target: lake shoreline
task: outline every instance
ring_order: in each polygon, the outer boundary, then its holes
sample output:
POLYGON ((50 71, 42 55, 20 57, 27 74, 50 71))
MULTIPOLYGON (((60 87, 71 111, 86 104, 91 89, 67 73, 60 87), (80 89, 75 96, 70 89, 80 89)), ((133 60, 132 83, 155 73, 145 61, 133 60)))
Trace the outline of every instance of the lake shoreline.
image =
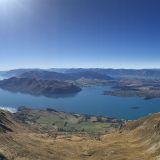
POLYGON ((105 116, 114 117, 118 119, 130 119, 130 120, 139 118, 153 112, 159 112, 160 110, 159 108, 160 104, 160 99, 153 99, 147 100, 147 101, 141 98, 137 97, 122 97, 106 96, 101 94, 106 90, 110 89, 110 87, 102 85, 104 86, 99 85, 101 86, 84 87, 81 92, 80 92, 75 95, 71 95, 69 96, 65 95, 62 97, 55 97, 33 96, 33 95, 11 92, 0 89, 0 95, 1 97, 0 102, 0 106, 5 106, 9 107, 18 108, 18 106, 29 106, 33 108, 45 109, 46 108, 53 108, 59 111, 70 112, 78 113, 82 114, 95 115, 99 116, 100 115, 105 116), (132 109, 135 108, 136 106, 136 109, 132 109))

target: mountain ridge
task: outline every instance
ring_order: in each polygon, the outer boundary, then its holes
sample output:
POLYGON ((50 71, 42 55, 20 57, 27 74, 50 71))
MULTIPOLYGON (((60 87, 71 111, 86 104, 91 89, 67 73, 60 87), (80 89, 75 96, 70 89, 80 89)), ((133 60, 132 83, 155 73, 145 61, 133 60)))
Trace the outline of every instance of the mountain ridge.
POLYGON ((160 78, 160 69, 156 68, 158 69, 121 69, 103 68, 59 68, 41 69, 36 69, 32 68, 34 69, 16 69, 8 71, 1 71, 0 74, 2 76, 9 78, 13 76, 19 76, 27 72, 32 71, 42 71, 53 72, 65 74, 81 73, 88 72, 92 72, 97 73, 103 75, 109 76, 113 78, 113 77, 122 78, 160 78))

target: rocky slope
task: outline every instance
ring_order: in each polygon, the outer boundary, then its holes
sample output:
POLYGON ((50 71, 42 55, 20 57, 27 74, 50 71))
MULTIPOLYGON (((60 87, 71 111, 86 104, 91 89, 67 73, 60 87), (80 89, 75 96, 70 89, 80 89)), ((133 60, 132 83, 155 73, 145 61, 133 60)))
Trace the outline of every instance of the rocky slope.
MULTIPOLYGON (((61 160, 69 160, 73 159, 80 160, 141 160, 160 160, 160 113, 156 113, 140 119, 133 121, 126 122, 120 129, 115 130, 112 132, 97 136, 85 133, 77 132, 78 133, 64 132, 55 132, 53 131, 48 133, 41 129, 41 124, 31 122, 25 119, 21 120, 21 118, 14 114, 8 113, 10 112, 0 110, 0 124, 6 127, 0 128, 0 158, 3 159, 13 160, 11 159, 20 160, 33 160, 37 159, 42 160, 50 159, 61 160)), ((36 112, 33 112, 34 116, 36 116, 36 112)), ((22 109, 21 112, 22 115, 22 109)))

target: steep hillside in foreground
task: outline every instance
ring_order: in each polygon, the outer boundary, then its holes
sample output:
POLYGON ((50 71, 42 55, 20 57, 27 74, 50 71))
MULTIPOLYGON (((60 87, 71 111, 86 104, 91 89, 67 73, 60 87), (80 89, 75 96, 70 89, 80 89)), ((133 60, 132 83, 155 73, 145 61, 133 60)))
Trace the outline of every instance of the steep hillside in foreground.
POLYGON ((121 129, 108 134, 103 135, 98 138, 87 134, 88 133, 76 133, 64 132, 66 133, 56 132, 44 133, 40 126, 30 123, 24 122, 22 123, 15 115, 5 111, 0 111, 0 124, 5 126, 10 129, 0 129, 0 158, 12 160, 12 159, 19 160, 36 160, 34 159, 44 160, 48 159, 49 160, 55 159, 56 160, 69 160, 73 159, 80 160, 160 160, 160 113, 156 113, 143 118, 139 119, 135 121, 131 121, 122 126, 121 129))

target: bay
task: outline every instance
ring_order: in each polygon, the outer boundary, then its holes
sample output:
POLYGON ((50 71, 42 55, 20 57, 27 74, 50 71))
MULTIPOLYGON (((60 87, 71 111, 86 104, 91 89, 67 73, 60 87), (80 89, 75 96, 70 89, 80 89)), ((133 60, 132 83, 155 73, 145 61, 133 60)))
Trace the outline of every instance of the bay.
POLYGON ((55 95, 51 97, 39 96, 35 96, 27 94, 17 93, 4 90, 0 89, 0 106, 6 107, 17 108, 21 106, 25 106, 33 108, 53 108, 58 110, 59 111, 71 112, 87 114, 94 115, 100 115, 126 119, 136 119, 143 116, 150 114, 148 113, 159 112, 160 110, 160 100, 159 98, 147 100, 142 99, 144 98, 136 97, 122 97, 108 96, 101 94, 106 90, 110 88, 107 86, 94 86, 90 87, 84 87, 80 93, 73 95, 55 95))

